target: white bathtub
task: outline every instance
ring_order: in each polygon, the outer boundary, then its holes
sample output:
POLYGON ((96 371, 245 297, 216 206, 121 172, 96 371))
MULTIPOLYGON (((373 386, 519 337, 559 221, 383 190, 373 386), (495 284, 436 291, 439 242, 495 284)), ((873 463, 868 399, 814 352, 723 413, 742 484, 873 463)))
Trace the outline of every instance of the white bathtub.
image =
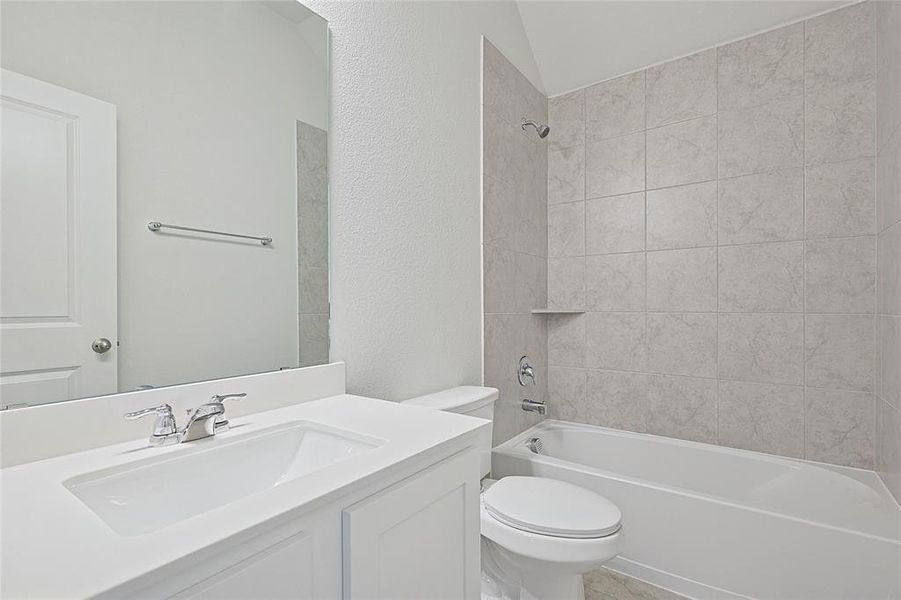
POLYGON ((536 475, 565 480, 594 490, 616 503, 623 513, 626 549, 609 567, 693 598, 715 600, 738 598, 801 600, 853 600, 901 598, 901 510, 874 472, 789 459, 753 452, 551 420, 547 420, 494 449, 492 456, 493 476, 536 475), (544 455, 533 454, 525 445, 530 437, 540 437, 544 455))

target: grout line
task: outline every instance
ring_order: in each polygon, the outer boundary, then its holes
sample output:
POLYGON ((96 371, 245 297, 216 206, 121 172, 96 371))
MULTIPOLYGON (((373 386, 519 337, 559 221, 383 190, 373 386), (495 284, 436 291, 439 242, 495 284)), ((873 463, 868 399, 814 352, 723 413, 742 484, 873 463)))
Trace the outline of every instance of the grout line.
MULTIPOLYGON (((586 138, 586 143, 595 143, 611 141, 635 135, 644 132, 657 130, 672 126, 684 124, 693 121, 710 118, 716 115, 716 112, 697 115, 687 118, 661 124, 650 127, 648 126, 646 117, 647 111, 645 106, 645 121, 642 128, 633 130, 628 132, 606 137, 599 137, 591 139, 586 138)), ((646 92, 647 84, 645 79, 645 105, 647 96, 646 92)))
MULTIPOLYGON (((738 378, 716 377, 701 375, 645 370, 627 370, 602 367, 555 364, 549 363, 549 368, 593 372, 614 373, 632 375, 641 375, 701 380, 712 382, 731 383, 746 385, 794 388, 801 390, 808 389, 813 390, 838 392, 876 396, 872 391, 845 388, 814 386, 806 386, 801 383, 771 382, 756 381, 738 378)), ((885 401, 891 406, 891 402, 885 401)))
POLYGON ((720 242, 719 230, 720 168, 720 157, 719 134, 720 126, 719 103, 719 59, 720 51, 718 46, 714 51, 714 87, 716 114, 716 134, 715 138, 716 148, 716 180, 715 189, 716 197, 715 208, 716 212, 715 221, 716 257, 716 301, 717 313, 715 332, 715 346, 714 350, 715 362, 715 372, 717 376, 716 391, 716 438, 717 444, 721 444, 720 431, 720 358, 719 352, 720 340, 719 316, 720 308, 720 278, 719 274, 720 270, 719 254, 720 242))
MULTIPOLYGON (((599 200, 628 195, 636 193, 667 190, 677 188, 685 187, 718 181, 729 181, 748 177, 775 174, 790 171, 802 171, 812 168, 844 164, 868 159, 873 160, 876 156, 866 155, 862 155, 839 161, 826 161, 814 163, 807 165, 800 164, 781 168, 756 170, 735 175, 683 182, 671 185, 639 189, 595 196, 589 195, 586 190, 585 200, 599 200)), ((554 202, 554 205, 570 203, 576 201, 554 202)), ((891 224, 901 221, 900 218, 891 224)))
MULTIPOLYGON (((643 190, 642 194, 644 207, 643 215, 644 235, 643 253, 644 271, 644 302, 642 316, 642 333, 644 337, 642 341, 645 351, 645 359, 646 361, 650 343, 648 332, 648 254, 647 250, 648 246, 648 156, 647 107, 648 102, 647 87, 647 69, 643 70, 644 92, 645 126, 644 137, 644 165, 643 190)), ((650 419, 649 386, 645 386, 640 411, 644 419, 644 429, 646 430, 650 419)))
MULTIPOLYGON (((807 192, 807 103, 808 99, 807 76, 807 20, 802 22, 802 88, 803 92, 802 103, 802 164, 805 165, 802 171, 802 235, 804 240, 801 259, 802 263, 801 304, 806 310, 807 292, 807 273, 806 266, 807 244, 807 205, 808 201, 807 192)), ((808 428, 809 416, 807 412, 807 324, 808 318, 805 310, 802 326, 802 382, 804 386, 802 396, 802 440, 803 446, 802 455, 807 458, 808 452, 808 428)))
MULTIPOLYGON (((817 237, 806 240, 798 238, 794 239, 756 242, 713 244, 694 246, 684 246, 649 249, 645 250, 637 248, 614 252, 587 253, 583 255, 549 256, 550 259, 578 258, 584 256, 608 256, 630 254, 645 252, 652 253, 715 248, 726 248, 783 244, 797 244, 805 242, 814 242, 837 241, 865 238, 876 238, 876 234, 862 234, 858 235, 829 237, 817 237)), ((486 245, 521 254, 528 254, 491 244, 486 245)))
MULTIPOLYGON (((878 466, 878 427, 879 420, 878 415, 881 409, 882 383, 885 377, 882 367, 880 328, 879 299, 881 293, 879 271, 879 229, 878 216, 879 210, 877 194, 879 189, 879 171, 878 166, 879 156, 878 97, 873 99, 876 107, 873 114, 874 130, 874 153, 876 157, 873 162, 873 176, 874 188, 872 217, 876 235, 874 303, 873 342, 873 384, 874 396, 877 400, 873 405, 872 425, 873 429, 872 445, 871 449, 874 469, 878 466)), ((874 43, 873 62, 873 77, 875 93, 878 96, 879 86, 879 29, 876 23, 876 9, 874 5, 872 11, 873 23, 872 21, 874 43)))
MULTIPOLYGON (((746 379, 727 377, 712 377, 708 375, 691 375, 683 373, 669 373, 661 371, 632 371, 602 367, 591 367, 556 364, 549 364, 547 368, 556 369, 567 369, 573 371, 581 371, 607 373, 620 373, 626 375, 651 375, 659 377, 668 377, 690 379, 700 379, 706 381, 713 381, 725 383, 739 383, 745 385, 780 387, 794 388, 799 390, 806 389, 853 394, 865 394, 871 396, 875 396, 874 392, 864 390, 833 387, 809 386, 799 383, 793 383, 762 381, 754 381, 746 379)), ((886 401, 889 406, 892 404, 886 401)))

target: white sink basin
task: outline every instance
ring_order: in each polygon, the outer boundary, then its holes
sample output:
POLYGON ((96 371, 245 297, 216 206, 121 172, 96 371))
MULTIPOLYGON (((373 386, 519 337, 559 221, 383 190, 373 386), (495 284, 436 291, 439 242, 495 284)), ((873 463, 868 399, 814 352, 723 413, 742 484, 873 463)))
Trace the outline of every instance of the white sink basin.
POLYGON ((246 434, 203 440, 185 449, 68 479, 62 484, 119 534, 129 536, 149 533, 248 496, 273 488, 281 484, 382 445, 382 440, 303 421, 296 421, 246 434))

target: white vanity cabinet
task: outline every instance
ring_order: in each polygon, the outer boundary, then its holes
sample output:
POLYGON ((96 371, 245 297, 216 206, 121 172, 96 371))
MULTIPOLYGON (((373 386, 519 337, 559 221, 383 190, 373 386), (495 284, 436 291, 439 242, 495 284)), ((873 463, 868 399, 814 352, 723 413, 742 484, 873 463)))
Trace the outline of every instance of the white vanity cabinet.
POLYGON ((138 439, 0 469, 4 527, 0 542, 1 597, 27 600, 40 598, 244 600, 439 599, 477 599, 479 595, 479 458, 489 421, 343 393, 232 419, 232 429, 210 439, 159 448, 138 439), (47 577, 47 564, 53 565, 53 577, 47 577))
POLYGON ((211 600, 250 598, 312 600, 317 597, 314 591, 315 566, 314 561, 314 539, 308 532, 300 532, 226 569, 174 596, 180 599, 211 600))
POLYGON ((413 476, 344 510, 343 515, 344 599, 418 600, 423 598, 455 600, 479 598, 480 546, 478 456, 471 451, 450 458, 428 470, 413 476))
POLYGON ((107 598, 172 598, 180 600, 380 599, 389 600, 418 599, 476 600, 479 596, 479 468, 477 452, 468 449, 418 469, 406 471, 301 516, 264 525, 260 530, 191 555, 138 581, 118 587, 99 597, 107 598))
POLYGON ((340 597, 341 550, 340 529, 340 506, 328 506, 293 519, 283 519, 265 525, 253 532, 245 532, 214 547, 192 554, 143 577, 112 589, 98 596, 103 599, 120 600, 127 598, 152 600, 168 598, 183 600, 279 600, 283 599, 308 600, 340 597))

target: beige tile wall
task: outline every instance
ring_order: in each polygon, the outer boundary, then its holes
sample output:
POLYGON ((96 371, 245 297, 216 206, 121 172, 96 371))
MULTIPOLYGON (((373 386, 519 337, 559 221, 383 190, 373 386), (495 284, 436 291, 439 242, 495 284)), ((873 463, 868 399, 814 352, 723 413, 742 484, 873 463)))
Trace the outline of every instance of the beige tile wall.
POLYGON ((547 99, 486 39, 483 46, 483 193, 484 385, 499 388, 500 397, 495 410, 494 437, 497 444, 536 423, 539 418, 535 413, 525 413, 519 408, 522 398, 545 401, 547 393, 547 317, 530 314, 531 309, 545 307, 547 302, 547 184, 548 148, 546 140, 539 138, 534 129, 522 131, 521 124, 523 117, 543 123, 547 122, 547 99), (522 355, 529 355, 536 373, 537 386, 521 387, 515 375, 522 355))
POLYGON ((897 499, 901 502, 901 2, 876 2, 876 146, 877 278, 877 312, 876 417, 876 468, 897 499))
POLYGON ((299 121, 296 125, 297 151, 298 280, 299 334, 300 367, 328 363, 329 356, 328 229, 327 131, 299 121))
POLYGON ((897 58, 876 63, 876 21, 880 22, 881 51, 898 53, 898 4, 877 6, 870 1, 549 99, 548 204, 548 303, 555 308, 585 308, 587 314, 548 318, 549 400, 553 417, 872 469, 876 459, 876 415, 880 415, 880 468, 898 488, 901 333, 898 290, 901 205, 898 200, 899 110, 897 101, 884 100, 886 117, 879 127, 893 130, 876 157, 876 98, 898 94, 897 58), (877 245, 880 258, 881 401, 876 400, 877 245), (877 230, 876 184, 884 189, 877 230), (892 164, 881 167, 890 181, 875 178, 877 160, 892 164))

